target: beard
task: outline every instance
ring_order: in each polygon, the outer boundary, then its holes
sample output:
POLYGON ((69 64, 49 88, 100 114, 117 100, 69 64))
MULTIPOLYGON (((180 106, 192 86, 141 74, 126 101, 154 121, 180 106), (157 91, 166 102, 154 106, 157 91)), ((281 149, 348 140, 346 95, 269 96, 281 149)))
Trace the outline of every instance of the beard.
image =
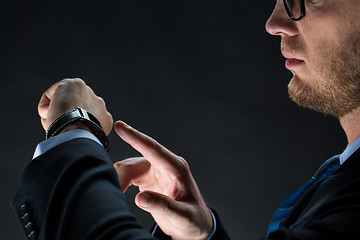
MULTIPOLYGON (((360 106, 360 34, 353 34, 352 37, 341 43, 335 51, 326 47, 326 44, 318 45, 318 54, 322 58, 311 65, 315 67, 314 74, 310 74, 306 77, 306 81, 302 80, 294 74, 294 75, 288 86, 289 97, 300 106, 311 109, 326 115, 338 118, 347 115, 360 106)), ((294 52, 302 52, 299 44, 294 44, 286 40, 282 39, 281 46, 294 52)))

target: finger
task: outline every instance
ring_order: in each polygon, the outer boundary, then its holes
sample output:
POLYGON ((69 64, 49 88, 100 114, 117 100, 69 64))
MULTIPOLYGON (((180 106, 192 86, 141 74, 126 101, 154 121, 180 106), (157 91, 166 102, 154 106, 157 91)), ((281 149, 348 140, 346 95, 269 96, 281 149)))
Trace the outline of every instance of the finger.
POLYGON ((126 192, 127 188, 136 182, 141 181, 140 179, 149 172, 150 166, 151 166, 149 162, 143 158, 130 158, 115 163, 114 166, 118 176, 121 188, 124 193, 126 192))
POLYGON ((136 195, 135 200, 136 205, 140 208, 152 214, 152 215, 165 216, 169 219, 172 219, 184 216, 184 214, 187 210, 183 203, 177 201, 165 195, 156 192, 150 191, 142 191, 136 195))
POLYGON ((58 83, 57 83, 53 85, 48 89, 44 92, 40 99, 38 106, 38 112, 39 116, 43 119, 46 119, 49 106, 52 99, 55 91, 58 85, 58 83))
POLYGON ((117 121, 114 126, 116 132, 123 140, 129 144, 136 150, 142 154, 150 163, 156 166, 172 167, 177 169, 181 163, 181 161, 179 157, 161 145, 153 139, 146 135, 140 132, 121 121, 117 121))

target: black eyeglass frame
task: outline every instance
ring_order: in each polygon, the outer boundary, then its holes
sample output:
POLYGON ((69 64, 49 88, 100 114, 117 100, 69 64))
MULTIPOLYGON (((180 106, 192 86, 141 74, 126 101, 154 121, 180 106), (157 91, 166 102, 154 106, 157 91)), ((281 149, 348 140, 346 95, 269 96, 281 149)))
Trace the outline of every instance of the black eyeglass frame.
POLYGON ((289 15, 290 19, 294 21, 298 21, 305 17, 305 5, 304 0, 299 0, 300 8, 301 12, 300 17, 296 18, 295 18, 293 14, 289 8, 288 4, 287 4, 286 0, 283 0, 284 5, 288 15, 289 15))

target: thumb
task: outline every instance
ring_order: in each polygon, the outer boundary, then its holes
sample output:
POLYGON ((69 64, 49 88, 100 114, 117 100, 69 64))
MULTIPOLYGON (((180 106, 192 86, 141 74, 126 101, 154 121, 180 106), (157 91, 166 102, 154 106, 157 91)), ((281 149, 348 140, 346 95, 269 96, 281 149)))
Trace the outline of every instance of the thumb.
POLYGON ((146 176, 149 171, 151 166, 149 162, 145 159, 141 157, 133 157, 135 158, 130 158, 114 163, 114 166, 117 173, 122 191, 125 193, 128 187, 133 184, 136 185, 137 182, 141 182, 144 179, 146 179, 146 176))
POLYGON ((169 217, 177 215, 178 216, 181 211, 185 210, 181 208, 181 204, 173 199, 169 197, 159 193, 150 191, 142 191, 136 195, 135 202, 138 207, 154 215, 165 215, 169 217))
POLYGON ((38 106, 38 113, 40 117, 42 126, 43 126, 44 130, 47 130, 49 126, 50 123, 47 122, 48 115, 48 111, 55 92, 57 88, 59 85, 59 83, 55 83, 48 89, 44 92, 39 101, 38 106))
POLYGON ((172 237, 172 239, 207 239, 213 227, 212 218, 210 213, 207 208, 203 208, 199 205, 195 205, 189 202, 177 201, 165 195, 156 192, 148 191, 143 191, 138 193, 135 199, 135 202, 137 206, 151 214, 156 222, 164 233, 172 237))
POLYGON ((52 99, 54 95, 55 91, 59 84, 60 83, 56 83, 54 84, 44 92, 39 101, 38 106, 38 112, 39 116, 43 119, 46 119, 49 106, 52 99))

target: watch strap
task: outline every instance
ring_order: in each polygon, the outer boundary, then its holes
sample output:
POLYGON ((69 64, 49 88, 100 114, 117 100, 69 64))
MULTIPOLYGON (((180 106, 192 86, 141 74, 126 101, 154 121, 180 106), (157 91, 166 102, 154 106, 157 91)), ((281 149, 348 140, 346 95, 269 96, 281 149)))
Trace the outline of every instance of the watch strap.
POLYGON ((65 127, 73 123, 78 121, 82 123, 87 126, 90 130, 99 140, 107 151, 109 151, 109 142, 107 137, 103 130, 99 121, 89 112, 82 108, 79 107, 75 109, 65 113, 55 120, 49 127, 46 133, 46 139, 48 139, 59 134, 65 127))

